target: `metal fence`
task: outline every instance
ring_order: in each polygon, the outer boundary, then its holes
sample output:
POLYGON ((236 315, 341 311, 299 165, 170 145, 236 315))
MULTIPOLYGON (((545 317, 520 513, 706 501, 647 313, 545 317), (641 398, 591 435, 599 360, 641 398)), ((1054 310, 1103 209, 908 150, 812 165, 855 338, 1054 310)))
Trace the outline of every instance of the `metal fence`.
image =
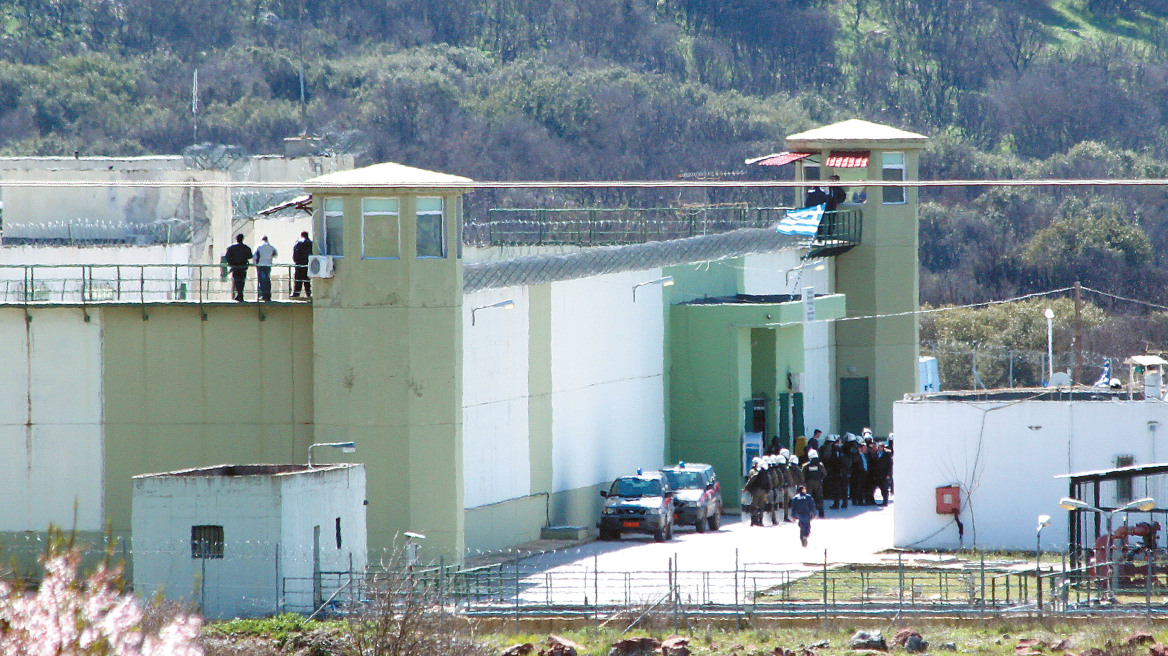
POLYGON ((485 222, 468 218, 463 229, 463 243, 478 246, 553 245, 605 246, 642 243, 721 233, 743 228, 762 228, 774 226, 783 218, 789 208, 775 207, 759 207, 736 203, 723 205, 607 208, 493 208, 488 210, 485 222))
MULTIPOLYGON (((121 544, 91 550, 89 562, 97 562, 107 553, 130 562, 148 559, 196 582, 186 600, 197 606, 234 595, 256 614, 353 615, 369 608, 389 575, 432 590, 438 603, 468 615, 524 618, 545 615, 608 618, 654 612, 675 618, 737 616, 968 616, 1123 614, 1168 615, 1168 552, 1157 551, 1148 559, 1141 551, 1124 552, 1113 570, 1110 562, 1091 562, 1073 569, 1061 554, 1046 554, 1038 570, 1033 560, 990 560, 970 554, 961 558, 932 556, 929 564, 907 554, 887 555, 882 563, 857 564, 833 563, 823 551, 821 563, 732 562, 728 567, 704 569, 681 568, 676 557, 664 559, 660 567, 628 571, 604 571, 594 556, 550 566, 537 557, 524 556, 478 566, 433 563, 387 567, 401 552, 371 555, 368 568, 343 571, 319 571, 311 576, 282 576, 279 561, 298 566, 313 562, 307 552, 288 562, 289 551, 273 544, 252 542, 235 549, 229 545, 217 565, 230 567, 232 559, 248 564, 254 576, 216 577, 207 569, 202 576, 187 544, 167 555, 154 548, 139 554, 121 544)), ((6 544, 6 555, 15 562, 43 552, 43 544, 6 544)))
MULTIPOLYGON (((0 304, 22 305, 64 303, 81 304, 109 302, 122 303, 189 302, 229 302, 233 300, 232 277, 227 265, 169 264, 97 264, 53 265, 0 265, 0 304)), ((294 283, 294 265, 275 265, 271 267, 272 295, 273 300, 290 299, 294 283)), ((255 266, 249 266, 244 295, 246 300, 255 300, 258 294, 258 281, 255 266)))

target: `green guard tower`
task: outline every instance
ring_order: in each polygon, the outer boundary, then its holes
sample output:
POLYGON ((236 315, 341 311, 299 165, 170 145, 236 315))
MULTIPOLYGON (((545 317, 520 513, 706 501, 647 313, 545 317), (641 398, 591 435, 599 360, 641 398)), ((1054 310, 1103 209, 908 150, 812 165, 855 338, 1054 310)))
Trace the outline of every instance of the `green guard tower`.
MULTIPOLYGON (((862 209, 863 233, 859 243, 838 255, 834 291, 847 297, 847 317, 883 317, 837 322, 835 328, 839 431, 857 433, 867 425, 878 435, 887 435, 892 429, 893 402, 918 389, 918 321, 914 312, 919 306, 918 228, 918 195, 916 187, 886 186, 878 187, 849 187, 847 200, 838 209, 862 209)), ((826 180, 835 173, 845 182, 862 180, 907 181, 918 180, 919 151, 927 144, 927 136, 861 120, 849 120, 786 137, 786 148, 805 156, 797 161, 796 178, 803 181, 826 180)))
POLYGON ((314 417, 316 442, 356 442, 356 458, 366 464, 369 489, 388 492, 367 500, 368 536, 370 548, 386 548, 407 531, 424 534, 426 552, 458 561, 464 553, 462 438, 462 320, 463 281, 460 244, 462 196, 470 179, 389 163, 322 176, 305 183, 313 198, 316 255, 309 267, 313 275, 314 417))

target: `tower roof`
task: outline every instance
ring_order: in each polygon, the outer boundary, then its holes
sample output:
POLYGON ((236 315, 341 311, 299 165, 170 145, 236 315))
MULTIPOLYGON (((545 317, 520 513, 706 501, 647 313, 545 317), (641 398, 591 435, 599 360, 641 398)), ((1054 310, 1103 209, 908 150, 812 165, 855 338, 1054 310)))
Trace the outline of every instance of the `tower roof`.
POLYGON ((929 141, 927 136, 884 125, 858 119, 850 119, 792 135, 786 137, 786 147, 790 150, 830 150, 875 148, 882 149, 920 149, 929 141))
POLYGON ((380 187, 387 188, 410 187, 436 188, 463 187, 474 181, 469 178, 441 173, 390 162, 386 162, 356 169, 336 172, 310 179, 305 183, 305 187, 380 187))

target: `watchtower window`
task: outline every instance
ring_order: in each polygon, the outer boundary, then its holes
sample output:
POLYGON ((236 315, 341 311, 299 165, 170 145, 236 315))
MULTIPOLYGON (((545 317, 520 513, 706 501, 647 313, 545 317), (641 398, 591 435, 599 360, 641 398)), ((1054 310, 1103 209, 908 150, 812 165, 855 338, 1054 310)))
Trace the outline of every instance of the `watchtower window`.
MULTIPOLYGON (((903 182, 905 178, 905 160, 903 152, 884 152, 882 160, 883 175, 882 180, 890 182, 903 182)), ((905 188, 889 186, 883 188, 883 204, 905 204, 905 188)))
POLYGON ((398 198, 363 198, 362 203, 362 257, 369 259, 388 259, 400 257, 400 204, 398 198))
POLYGON ((444 198, 439 197, 419 197, 416 202, 417 252, 417 258, 446 258, 444 198))
POLYGON ((323 230, 317 232, 325 237, 319 251, 324 255, 343 256, 343 233, 344 207, 342 198, 325 198, 323 202, 323 230))

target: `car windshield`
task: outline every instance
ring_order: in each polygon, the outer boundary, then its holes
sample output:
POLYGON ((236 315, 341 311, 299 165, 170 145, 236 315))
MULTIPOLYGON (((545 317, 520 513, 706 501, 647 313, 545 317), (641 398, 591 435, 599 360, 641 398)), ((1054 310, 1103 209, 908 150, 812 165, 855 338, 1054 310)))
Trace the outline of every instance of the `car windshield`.
POLYGON ((631 497, 658 496, 662 495, 662 485, 660 480, 654 479, 630 478, 623 478, 615 481, 612 487, 611 494, 622 497, 631 497))
POLYGON ((675 489, 695 489, 704 487, 703 479, 700 472, 690 471, 664 471, 665 474, 671 486, 675 489))

